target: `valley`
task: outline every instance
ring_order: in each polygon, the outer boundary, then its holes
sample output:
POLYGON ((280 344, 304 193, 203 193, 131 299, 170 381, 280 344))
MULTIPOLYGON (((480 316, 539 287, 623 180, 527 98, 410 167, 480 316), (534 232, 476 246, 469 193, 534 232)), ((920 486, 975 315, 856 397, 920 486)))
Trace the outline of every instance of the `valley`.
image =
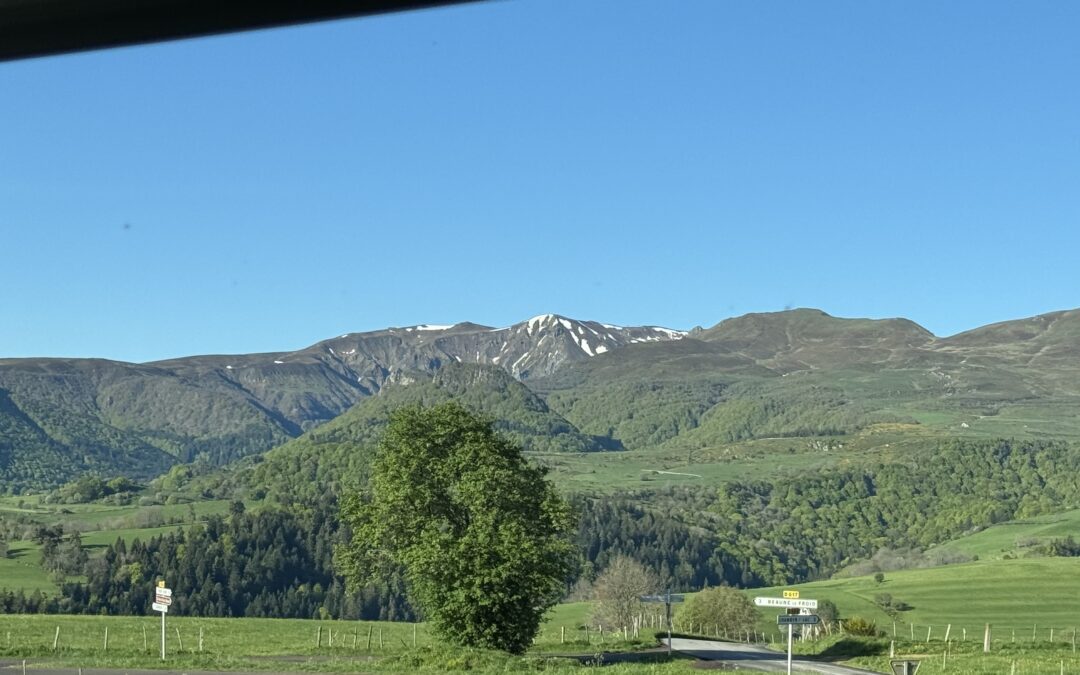
MULTIPOLYGON (((195 614, 322 611, 327 619, 404 619, 412 615, 397 584, 367 590, 361 603, 348 602, 330 567, 330 551, 347 533, 313 535, 341 497, 364 487, 386 419, 399 407, 458 401, 485 416, 553 481, 583 515, 577 538, 585 565, 576 582, 585 586, 617 555, 627 555, 651 565, 665 584, 689 592, 706 585, 732 584, 765 594, 793 585, 834 601, 843 616, 861 616, 889 629, 894 618, 911 631, 945 623, 972 634, 980 622, 1068 628, 1068 614, 1045 609, 1071 564, 1080 490, 1080 394, 1073 387, 1080 312, 1062 312, 938 339, 910 322, 836 319, 814 309, 733 318, 706 330, 627 329, 545 315, 502 331, 468 324, 417 327, 346 335, 299 352, 227 357, 197 357, 145 365, 54 361, 0 361, 1 476, 0 516, 7 555, 0 557, 1 586, 38 611, 109 611, 110 605, 84 604, 91 597, 120 597, 124 587, 94 585, 97 575, 123 576, 206 530, 224 532, 242 516, 252 529, 292 511, 275 527, 311 542, 315 576, 284 581, 257 604, 227 592, 189 606, 195 614), (46 572, 38 528, 59 526, 65 542, 75 531, 94 565, 89 575, 46 572), (132 491, 83 501, 72 478, 93 475, 133 479, 132 491), (883 591, 915 608, 896 615, 875 600, 883 591), (964 604, 964 587, 986 595, 993 586, 991 605, 964 604), (1022 608, 1006 588, 1024 588, 1031 604, 1022 608), (124 551, 150 543, 141 564, 124 551), (504 345, 486 342, 494 332, 515 336, 504 345), (289 600, 298 588, 315 592, 301 602, 289 600), (1030 577, 1046 580, 1045 588, 1024 583, 1030 577)), ((591 622, 579 604, 571 623, 576 636, 591 622)), ((231 584, 228 566, 205 578, 231 584)))

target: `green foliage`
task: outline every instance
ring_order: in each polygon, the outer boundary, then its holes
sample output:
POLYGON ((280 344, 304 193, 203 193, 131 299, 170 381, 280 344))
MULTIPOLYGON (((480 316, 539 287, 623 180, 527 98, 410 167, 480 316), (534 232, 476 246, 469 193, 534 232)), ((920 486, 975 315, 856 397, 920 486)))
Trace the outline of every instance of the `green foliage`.
POLYGON ((106 481, 94 473, 87 473, 61 486, 46 498, 45 503, 79 504, 97 501, 112 496, 127 495, 129 499, 131 494, 140 489, 140 486, 126 477, 116 477, 110 480, 106 481))
POLYGON ((942 443, 935 451, 915 456, 909 460, 782 479, 769 482, 730 483, 720 488, 717 505, 720 549, 745 565, 742 583, 782 584, 826 575, 839 569, 848 559, 868 556, 885 545, 926 547, 979 527, 1018 517, 1056 510, 1075 504, 1080 490, 1080 449, 1060 443, 1032 442, 971 442, 942 443))
POLYGON ((716 630, 720 633, 740 634, 754 629, 760 618, 759 613, 749 598, 741 592, 730 587, 721 586, 708 588, 690 597, 678 611, 678 623, 683 626, 692 625, 704 626, 710 631, 716 630))
POLYGON ((844 621, 843 630, 850 635, 876 637, 883 634, 877 627, 876 623, 871 620, 856 616, 854 616, 844 621))
POLYGON ((518 447, 493 430, 490 423, 452 401, 432 408, 408 407, 395 412, 385 432, 373 466, 370 493, 350 495, 343 505, 342 517, 355 533, 352 543, 339 549, 339 565, 350 581, 361 584, 403 567, 410 595, 440 635, 464 645, 495 648, 517 653, 524 651, 537 633, 543 613, 556 602, 572 569, 573 550, 567 536, 573 524, 568 507, 544 478, 545 470, 526 463, 518 447))
POLYGON ((840 613, 836 604, 831 599, 822 599, 818 601, 818 607, 815 612, 824 624, 834 624, 840 617, 840 613))
POLYGON ((379 395, 364 400, 336 419, 266 454, 264 461, 249 466, 232 480, 286 505, 296 500, 316 499, 323 490, 338 493, 364 485, 369 478, 371 462, 380 438, 393 411, 404 406, 432 406, 453 400, 476 412, 492 417, 495 428, 524 449, 534 451, 581 452, 603 449, 595 440, 582 434, 559 415, 550 411, 544 402, 505 372, 495 367, 451 363, 434 375, 414 374, 411 381, 386 386, 379 395))

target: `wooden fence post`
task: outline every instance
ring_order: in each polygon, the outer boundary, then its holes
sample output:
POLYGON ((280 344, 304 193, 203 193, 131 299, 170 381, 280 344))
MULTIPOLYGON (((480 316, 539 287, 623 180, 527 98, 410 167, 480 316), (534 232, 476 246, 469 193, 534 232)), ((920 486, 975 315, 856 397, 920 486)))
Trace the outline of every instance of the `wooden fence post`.
POLYGON ((367 638, 366 649, 369 653, 371 649, 372 635, 373 627, 369 623, 367 638))
POLYGON ((983 649, 984 653, 990 653, 992 639, 991 626, 988 622, 985 626, 984 634, 983 649))
POLYGON ((108 630, 109 632, 108 626, 105 626, 104 631, 104 651, 106 651, 107 653, 109 640, 108 630))
POLYGON ((179 628, 174 626, 174 629, 176 633, 179 647, 179 651, 183 652, 183 647, 181 635, 179 629, 179 628))
POLYGON ((58 645, 58 641, 60 630, 60 626, 57 626, 54 638, 53 648, 54 652, 57 649, 58 645))
POLYGON ((316 648, 321 647, 321 642, 322 628, 320 624, 317 629, 317 641, 316 645, 318 647, 316 648))
POLYGON ((951 632, 951 623, 947 625, 946 633, 944 639, 947 644, 949 641, 949 637, 951 632))

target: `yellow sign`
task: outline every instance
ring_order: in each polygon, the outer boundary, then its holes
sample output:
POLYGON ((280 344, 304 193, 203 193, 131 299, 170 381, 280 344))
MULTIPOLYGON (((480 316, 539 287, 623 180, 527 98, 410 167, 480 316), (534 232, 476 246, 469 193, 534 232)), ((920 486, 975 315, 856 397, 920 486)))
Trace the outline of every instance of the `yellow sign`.
POLYGON ((160 580, 157 582, 157 586, 160 588, 164 588, 166 583, 164 580, 160 580))
POLYGON ((798 599, 800 596, 800 592, 797 590, 784 590, 783 593, 783 598, 788 599, 798 599))

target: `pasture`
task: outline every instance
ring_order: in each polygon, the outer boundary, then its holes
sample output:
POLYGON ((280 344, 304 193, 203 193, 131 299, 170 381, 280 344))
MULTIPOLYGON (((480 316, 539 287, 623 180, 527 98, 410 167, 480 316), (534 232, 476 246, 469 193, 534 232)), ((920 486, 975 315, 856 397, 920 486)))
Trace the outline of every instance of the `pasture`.
MULTIPOLYGON (((888 638, 894 637, 943 647, 947 633, 950 642, 981 644, 986 623, 991 624, 993 644, 997 647, 1050 644, 1072 648, 1073 638, 1080 626, 1080 616, 1071 600, 1080 595, 1080 558, 1031 558, 1014 560, 982 561, 933 568, 888 572, 881 584, 869 576, 819 581, 794 586, 804 597, 835 602, 842 618, 861 617, 874 621, 888 638), (878 601, 885 594, 910 606, 911 610, 888 613, 878 601)), ((747 596, 780 596, 783 587, 747 590, 747 596)), ((762 629, 776 635, 775 614, 763 612, 762 629)))

